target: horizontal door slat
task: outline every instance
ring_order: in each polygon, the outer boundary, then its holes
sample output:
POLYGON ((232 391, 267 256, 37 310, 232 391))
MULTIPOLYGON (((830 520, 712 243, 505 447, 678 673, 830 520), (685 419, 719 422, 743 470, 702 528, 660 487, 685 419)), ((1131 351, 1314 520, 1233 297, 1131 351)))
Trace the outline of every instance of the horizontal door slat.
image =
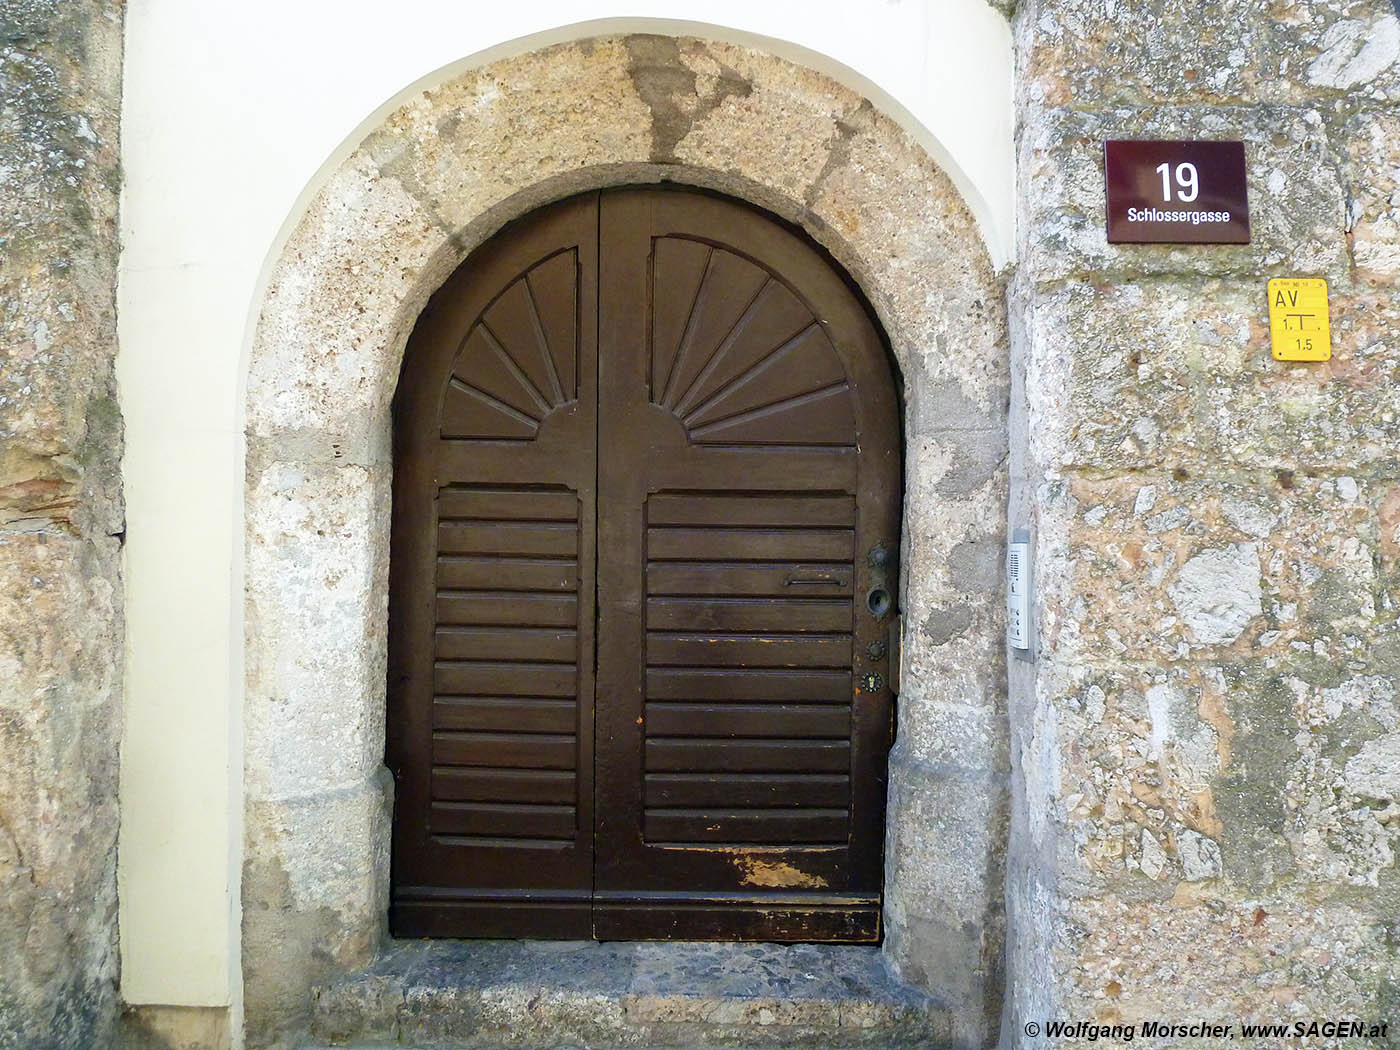
POLYGON ((433 735, 433 765, 449 765, 571 770, 575 768, 576 742, 572 735, 548 736, 541 734, 477 733, 435 731, 433 735))
POLYGON ((836 774, 740 774, 650 773, 645 776, 644 799, 647 807, 715 808, 754 808, 786 806, 847 807, 850 799, 849 776, 836 774))
POLYGON ((447 626, 438 628, 435 634, 435 651, 438 659, 469 660, 533 660, 553 662, 568 662, 578 659, 578 645, 576 631, 548 628, 447 626))
POLYGON ((652 559, 681 560, 776 560, 851 561, 854 549, 854 533, 848 529, 796 530, 744 528, 706 529, 661 526, 649 528, 647 536, 647 556, 652 559))
POLYGON ((441 490, 438 501, 439 519, 445 521, 451 519, 497 520, 575 521, 578 517, 579 503, 577 495, 567 490, 553 489, 529 489, 483 486, 462 488, 448 487, 441 490))
POLYGON ((649 664, 661 666, 738 667, 819 667, 834 668, 849 667, 852 659, 852 641, 849 635, 762 635, 689 634, 650 632, 647 637, 647 659, 649 664))
POLYGON ((485 801, 572 804, 576 801, 576 777, 573 771, 500 769, 448 767, 433 769, 431 791, 433 799, 451 801, 485 801))
POLYGON ((819 479, 823 488, 851 491, 856 487, 859 457, 856 448, 805 448, 782 447, 731 449, 707 445, 703 457, 683 457, 661 458, 647 465, 649 477, 657 489, 720 490, 731 487, 737 478, 752 489, 802 491, 811 489, 813 479, 819 479))
POLYGON ((573 838, 576 832, 576 812, 573 806, 444 802, 435 802, 430 805, 429 830, 435 834, 456 834, 514 838, 573 838))
POLYGON ((851 495, 815 496, 763 493, 689 494, 657 493, 647 501, 647 521, 654 525, 788 526, 807 527, 834 526, 852 527, 855 515, 855 500, 851 495))
POLYGON ((852 630, 852 601, 811 599, 676 598, 654 597, 647 602, 647 626, 652 629, 678 631, 798 631, 839 632, 852 630))
POLYGON ((651 771, 709 772, 848 772, 850 763, 849 741, 688 740, 683 739, 655 738, 646 740, 646 770, 651 771))
POLYGON ((440 591, 437 596, 436 615, 438 624, 548 626, 574 626, 577 621, 577 597, 572 594, 505 594, 494 592, 474 592, 440 591))
POLYGON ((438 661, 434 671, 434 692, 439 695, 469 695, 561 698, 576 696, 577 669, 572 665, 513 663, 457 663, 438 661))
POLYGON ((685 810, 647 810, 644 818, 645 838, 653 842, 814 843, 840 843, 847 839, 849 832, 847 812, 843 810, 782 811, 765 810, 739 811, 685 810))
POLYGON ((646 704, 645 729, 649 736, 671 737, 808 738, 847 738, 850 733, 850 708, 846 705, 790 705, 667 703, 646 704))
MULTIPOLYGON (((445 439, 435 443, 431 453, 432 469, 437 476, 444 478, 473 478, 473 484, 513 487, 524 477, 542 485, 557 485, 563 489, 579 483, 579 460, 577 456, 561 455, 557 443, 526 440, 502 450, 500 455, 485 454, 480 441, 445 439)), ((829 482, 833 488, 844 485, 838 478, 829 482)))
POLYGON ((649 562, 646 572, 647 590, 650 595, 757 595, 779 597, 812 597, 847 596, 852 593, 853 570, 849 564, 805 563, 734 563, 692 561, 688 562, 649 562))
POLYGON ((501 731, 527 733, 573 734, 577 728, 577 706, 573 700, 530 700, 494 697, 446 698, 438 697, 433 702, 433 728, 439 730, 464 731, 501 731))
POLYGON ((438 552, 445 554, 511 554, 545 556, 576 556, 578 547, 578 526, 573 523, 540 523, 496 522, 472 523, 441 522, 438 531, 438 552))
POLYGON ((646 672, 647 698, 654 700, 790 701, 818 703, 849 702, 853 687, 850 672, 845 670, 813 671, 778 669, 727 669, 663 668, 651 667, 646 672))
POLYGON ((575 591, 579 585, 577 563, 571 558, 558 559, 508 558, 479 556, 443 555, 437 559, 437 587, 445 589, 504 591, 575 591))

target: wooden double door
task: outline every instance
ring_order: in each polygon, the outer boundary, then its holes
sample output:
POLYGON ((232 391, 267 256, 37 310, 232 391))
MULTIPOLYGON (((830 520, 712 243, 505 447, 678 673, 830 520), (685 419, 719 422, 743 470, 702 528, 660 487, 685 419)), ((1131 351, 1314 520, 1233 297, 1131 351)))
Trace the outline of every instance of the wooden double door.
POLYGON ((697 192, 652 188, 598 192, 551 205, 508 228, 472 255, 431 300, 411 336, 396 400, 391 574, 388 759, 396 778, 391 926, 398 936, 878 941, 887 750, 892 734, 889 635, 896 584, 901 464, 895 387, 882 344, 863 307, 828 261, 803 238, 749 207, 697 192))

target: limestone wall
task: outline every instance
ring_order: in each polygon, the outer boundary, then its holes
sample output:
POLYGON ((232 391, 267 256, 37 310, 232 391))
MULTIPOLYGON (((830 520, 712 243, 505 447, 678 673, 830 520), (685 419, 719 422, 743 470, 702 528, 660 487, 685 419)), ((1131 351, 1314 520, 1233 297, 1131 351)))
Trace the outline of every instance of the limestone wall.
POLYGON ((1400 868, 1400 418, 1400 26, 1388 0, 1313 0, 1267 5, 1231 0, 1209 6, 1166 0, 1026 0, 1014 16, 1018 47, 1020 261, 1009 299, 1013 334, 1013 524, 1035 525, 1041 662, 1012 665, 1013 755, 1019 786, 1010 879, 1010 990, 1004 1040, 1022 1040, 1026 1022, 1210 1018, 1226 1022, 1352 1017, 1400 1022, 1400 868), (1168 247, 1106 244, 1101 141, 1111 138, 1237 138, 1246 141, 1253 240, 1249 246, 1168 247), (1282 364, 1270 359, 1265 284, 1273 276, 1325 277, 1330 284, 1334 358, 1327 364, 1282 364))
POLYGON ((122 627, 120 560, 123 527, 119 463, 123 435, 114 382, 118 109, 122 0, 9 0, 0 9, 0 1046, 40 1050, 107 1045, 116 1008, 117 947, 115 861, 122 627))

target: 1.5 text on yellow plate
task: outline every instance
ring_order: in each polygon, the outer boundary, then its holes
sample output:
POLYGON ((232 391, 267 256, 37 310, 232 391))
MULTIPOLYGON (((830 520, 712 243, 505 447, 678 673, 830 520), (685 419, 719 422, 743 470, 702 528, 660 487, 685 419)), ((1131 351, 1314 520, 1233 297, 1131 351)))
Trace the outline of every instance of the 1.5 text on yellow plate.
POLYGON ((1326 280, 1318 278, 1275 278, 1268 282, 1269 315, 1273 358, 1283 361, 1328 361, 1331 357, 1329 312, 1326 280))

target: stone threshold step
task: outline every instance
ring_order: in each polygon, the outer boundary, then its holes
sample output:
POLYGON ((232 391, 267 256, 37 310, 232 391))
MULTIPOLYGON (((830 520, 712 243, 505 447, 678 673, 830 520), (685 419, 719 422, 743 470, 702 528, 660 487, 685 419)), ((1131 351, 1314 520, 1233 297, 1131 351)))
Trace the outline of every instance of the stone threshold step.
POLYGON ((620 1050, 805 1047, 815 1050, 937 1048, 948 1044, 952 1015, 927 997, 897 981, 877 948, 844 946, 643 942, 432 941, 395 941, 370 967, 316 990, 308 1050, 318 1047, 395 1047, 422 1050, 620 1050))

